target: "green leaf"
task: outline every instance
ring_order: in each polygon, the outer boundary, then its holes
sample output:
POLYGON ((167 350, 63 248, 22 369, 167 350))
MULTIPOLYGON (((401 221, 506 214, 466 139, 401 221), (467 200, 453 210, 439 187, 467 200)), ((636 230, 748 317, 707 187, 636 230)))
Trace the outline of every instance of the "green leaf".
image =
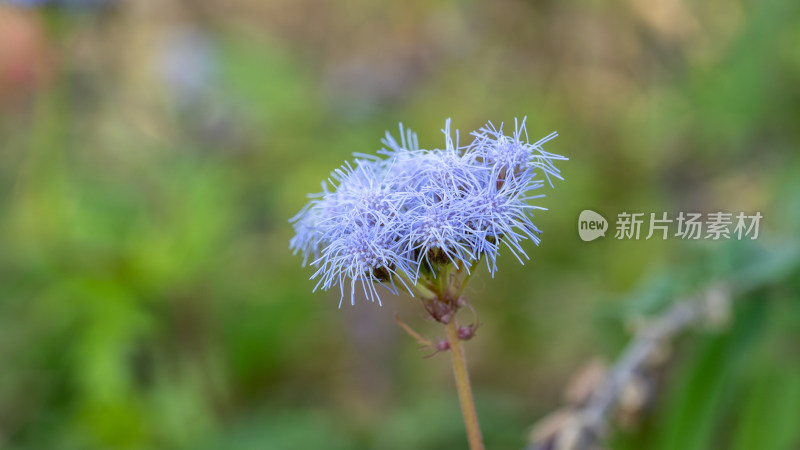
POLYGON ((748 450, 752 449, 767 450, 777 450, 795 448, 800 444, 800 429, 797 425, 800 421, 800 370, 780 371, 774 369, 761 377, 749 391, 738 419, 737 426, 734 431, 733 450, 748 450))
POLYGON ((695 350, 666 394, 666 409, 657 433, 656 448, 663 450, 703 450, 715 447, 716 434, 733 399, 734 388, 742 366, 751 351, 751 344, 762 327, 766 305, 758 299, 744 299, 739 306, 733 328, 724 335, 701 337, 695 346, 695 350))

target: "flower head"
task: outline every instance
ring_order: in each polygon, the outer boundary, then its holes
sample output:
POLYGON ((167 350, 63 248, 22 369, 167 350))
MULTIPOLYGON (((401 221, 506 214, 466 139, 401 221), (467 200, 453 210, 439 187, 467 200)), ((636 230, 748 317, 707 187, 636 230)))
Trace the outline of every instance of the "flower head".
POLYGON ((502 127, 496 128, 490 123, 473 133, 473 140, 468 146, 459 146, 457 130, 453 141, 448 118, 444 130, 445 149, 424 150, 419 147, 416 134, 400 125, 400 142, 388 133, 382 142, 385 147, 375 155, 357 154, 354 164, 347 163, 333 172, 320 193, 310 196, 311 200, 291 221, 296 233, 290 242, 290 248, 303 254, 305 265, 309 260, 316 270, 312 277, 323 290, 338 286, 344 299, 344 286, 349 283, 352 305, 356 290, 362 291, 368 300, 381 302, 377 288, 380 284, 396 294, 400 285, 413 295, 411 288, 418 283, 435 278, 443 267, 448 266, 467 271, 483 257, 491 273, 496 271, 496 260, 501 248, 506 248, 520 260, 528 257, 521 244, 529 239, 538 244, 540 230, 532 223, 532 211, 541 208, 529 204, 530 200, 543 197, 532 192, 543 187, 545 178, 552 187, 551 177, 563 179, 553 162, 568 158, 544 151, 543 144, 556 137, 556 132, 530 145, 523 120, 510 136, 504 135, 502 127))

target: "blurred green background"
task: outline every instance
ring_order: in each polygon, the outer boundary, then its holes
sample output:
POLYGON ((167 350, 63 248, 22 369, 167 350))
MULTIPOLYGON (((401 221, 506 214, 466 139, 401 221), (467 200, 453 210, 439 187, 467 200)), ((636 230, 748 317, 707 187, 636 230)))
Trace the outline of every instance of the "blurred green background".
POLYGON ((385 2, 304 0, 68 0, 41 2, 0 3, 0 449, 463 449, 466 443, 448 357, 427 358, 393 321, 394 313, 429 336, 442 336, 413 298, 384 296, 384 307, 364 302, 338 309, 338 292, 312 293, 311 270, 288 251, 291 218, 330 171, 356 152, 374 152, 385 130, 395 130, 399 121, 418 132, 422 147, 442 146, 441 127, 449 116, 464 135, 489 120, 498 123, 527 115, 531 139, 560 131, 547 150, 568 156, 562 181, 540 203, 550 209, 535 216, 544 240, 524 266, 505 253, 494 280, 481 268, 467 291, 483 325, 466 348, 488 449, 522 449, 532 424, 561 405, 565 380, 595 354, 613 358, 630 337, 630 318, 663 310, 672 298, 719 280, 752 276, 760 287, 736 303, 731 321, 723 329, 693 331, 676 343, 645 408, 615 426, 611 449, 799 449, 800 445, 800 274, 796 249, 800 219, 800 6, 796 0, 729 1, 711 0, 385 2), (587 207, 604 213, 612 222, 619 212, 760 211, 764 217, 756 241, 615 240, 579 241, 577 215, 587 207))

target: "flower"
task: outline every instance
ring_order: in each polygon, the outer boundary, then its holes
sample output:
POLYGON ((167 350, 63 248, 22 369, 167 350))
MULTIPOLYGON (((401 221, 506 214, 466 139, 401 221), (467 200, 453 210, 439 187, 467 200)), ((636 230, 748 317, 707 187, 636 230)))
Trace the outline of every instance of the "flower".
POLYGON ((533 209, 545 209, 528 203, 544 194, 532 195, 547 182, 552 186, 551 177, 563 179, 553 161, 568 159, 545 151, 542 146, 558 135, 553 133, 533 144, 529 144, 524 118, 520 125, 516 120, 514 132, 510 136, 504 135, 502 125, 497 129, 490 123, 472 133, 473 141, 468 145, 460 147, 458 130, 453 141, 448 118, 443 131, 445 138, 444 149, 425 150, 419 147, 416 134, 400 125, 400 142, 387 132, 377 155, 355 154, 356 160, 333 171, 330 178, 322 184, 322 192, 310 196, 310 202, 291 220, 296 234, 290 241, 290 249, 304 256, 303 265, 310 263, 316 270, 312 277, 323 290, 338 286, 341 292, 340 306, 345 294, 345 284, 350 283, 351 305, 359 288, 368 300, 380 302, 379 285, 396 294, 400 285, 412 295, 412 289, 418 282, 436 278, 445 265, 467 271, 482 258, 493 276, 501 247, 507 248, 521 262, 528 257, 521 244, 529 239, 538 245, 540 230, 532 223, 533 209))

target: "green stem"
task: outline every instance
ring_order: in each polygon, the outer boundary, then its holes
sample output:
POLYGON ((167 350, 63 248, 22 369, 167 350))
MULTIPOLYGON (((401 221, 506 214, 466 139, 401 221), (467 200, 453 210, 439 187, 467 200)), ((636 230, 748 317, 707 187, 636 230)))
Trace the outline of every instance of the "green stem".
POLYGON ((404 280, 409 287, 417 291, 417 293, 424 297, 432 298, 436 296, 435 292, 427 287, 421 282, 413 283, 409 276, 402 271, 398 271, 398 275, 404 280))
POLYGON ((450 264, 445 264, 441 267, 438 279, 439 291, 440 296, 445 295, 449 287, 449 283, 450 269, 451 268, 450 264))
POLYGON ((461 281, 458 289, 455 296, 456 300, 460 297, 468 283, 471 278, 473 272, 471 270, 461 281))
POLYGON ((484 448, 468 374, 466 364, 465 356, 461 340, 459 338, 458 327, 454 316, 445 326, 447 333, 453 365, 453 369, 459 398, 467 433, 470 450, 483 450, 484 448))

